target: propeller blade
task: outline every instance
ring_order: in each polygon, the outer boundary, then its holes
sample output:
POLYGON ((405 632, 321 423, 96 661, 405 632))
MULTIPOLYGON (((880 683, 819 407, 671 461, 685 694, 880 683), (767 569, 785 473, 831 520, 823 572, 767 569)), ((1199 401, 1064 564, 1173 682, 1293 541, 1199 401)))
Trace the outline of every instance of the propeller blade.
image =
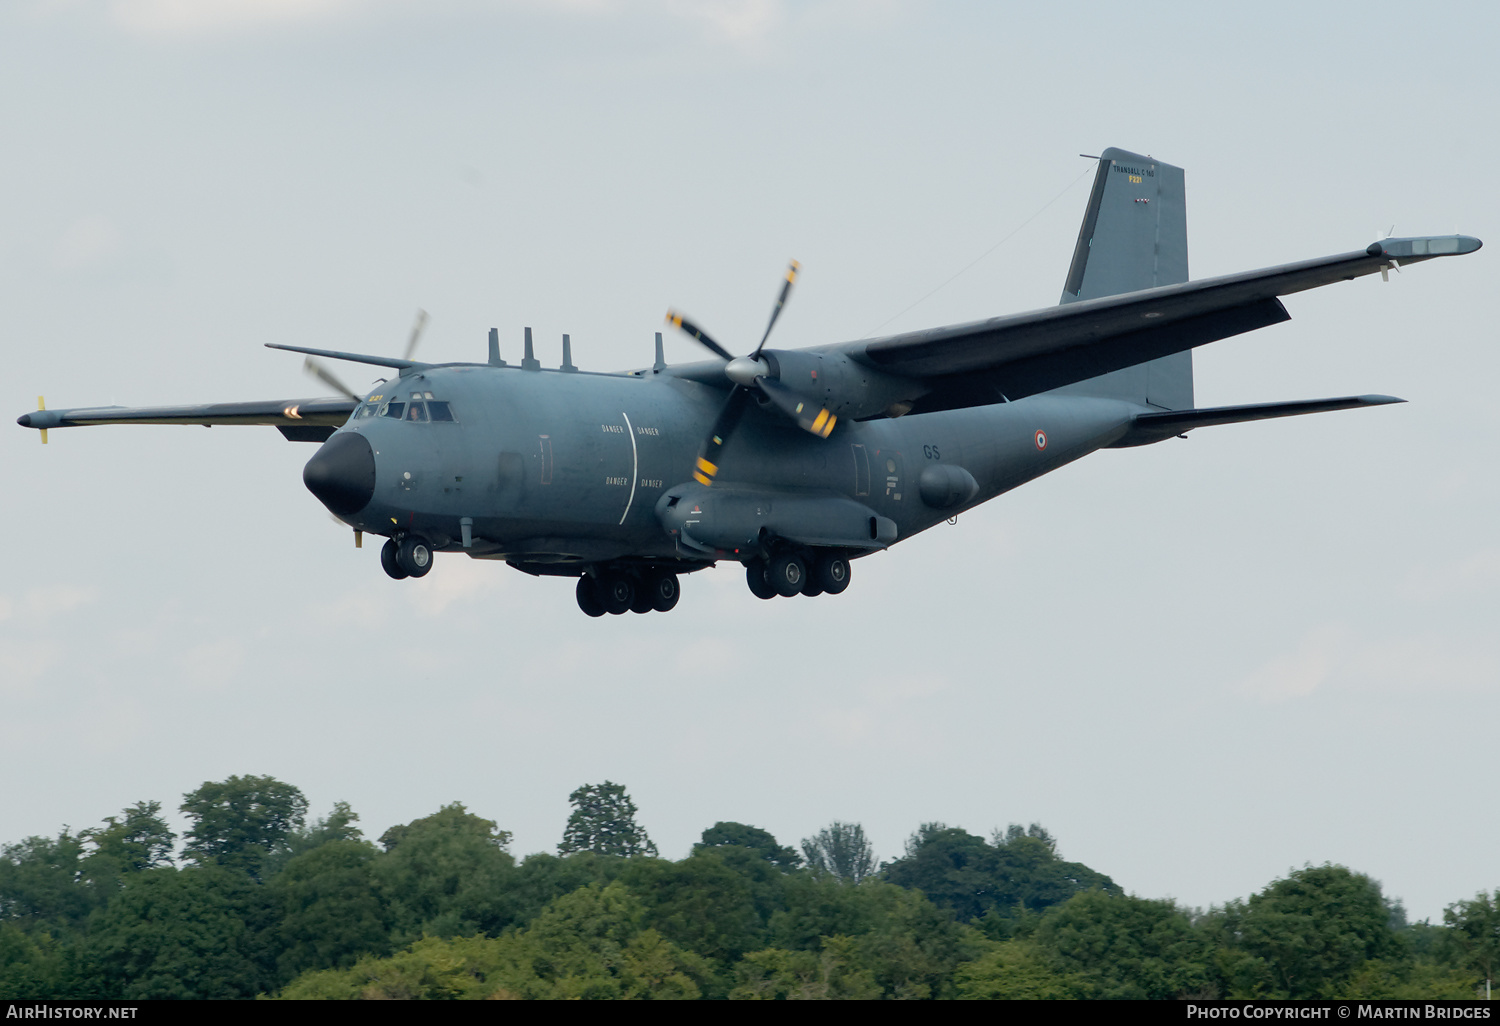
POLYGON ((711 486, 719 470, 720 452, 743 415, 745 409, 752 396, 751 390, 736 384, 728 396, 697 459, 693 473, 694 479, 705 486, 711 486))
POLYGON ((762 376, 755 378, 755 384, 780 411, 796 421, 800 428, 821 438, 828 438, 835 426, 838 418, 818 402, 801 396, 778 380, 762 376))
POLYGON ((405 359, 410 360, 420 340, 428 319, 428 315, 425 310, 419 308, 417 313, 405 351, 405 359))
POLYGON ((669 309, 666 319, 667 323, 681 330, 696 340, 726 361, 735 358, 698 326, 675 311, 669 309))
POLYGON ((338 392, 349 397, 357 402, 361 401, 361 397, 355 393, 322 364, 311 357, 307 357, 304 363, 304 370, 338 392))
POLYGON ((752 359, 757 358, 764 346, 786 302, 794 282, 800 269, 799 261, 791 260, 785 275, 784 282, 762 339, 752 355, 752 359))

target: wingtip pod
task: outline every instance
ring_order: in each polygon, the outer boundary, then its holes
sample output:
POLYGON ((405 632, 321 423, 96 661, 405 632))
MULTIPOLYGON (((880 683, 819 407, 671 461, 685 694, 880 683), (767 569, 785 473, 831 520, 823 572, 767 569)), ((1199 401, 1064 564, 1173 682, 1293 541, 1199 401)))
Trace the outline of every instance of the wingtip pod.
POLYGON ((1376 241, 1366 249, 1370 256, 1385 256, 1395 260, 1413 260, 1441 256, 1464 255, 1477 251, 1484 244, 1477 237, 1456 234, 1446 236, 1388 238, 1376 241))

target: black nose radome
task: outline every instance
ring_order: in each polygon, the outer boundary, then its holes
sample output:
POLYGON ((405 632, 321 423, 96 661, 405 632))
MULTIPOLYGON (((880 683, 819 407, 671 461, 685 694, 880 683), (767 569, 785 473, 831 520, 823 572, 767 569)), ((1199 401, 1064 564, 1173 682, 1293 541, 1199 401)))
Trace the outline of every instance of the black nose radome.
POLYGON ((335 433, 305 466, 303 476, 306 487, 335 515, 348 515, 357 513, 368 505, 374 493, 376 469, 372 448, 363 435, 350 431, 335 433))

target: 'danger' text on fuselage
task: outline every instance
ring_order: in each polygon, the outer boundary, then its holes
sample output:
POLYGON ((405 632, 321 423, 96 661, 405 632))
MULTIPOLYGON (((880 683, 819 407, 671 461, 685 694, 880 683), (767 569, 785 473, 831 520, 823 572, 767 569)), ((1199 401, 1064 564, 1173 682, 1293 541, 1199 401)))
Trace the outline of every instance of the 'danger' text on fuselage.
POLYGON ((750 590, 760 598, 841 593, 850 581, 850 560, 882 549, 1097 449, 1155 443, 1199 427, 1400 402, 1379 394, 1205 409, 1193 407, 1192 348, 1288 319, 1280 296, 1481 247, 1479 240, 1462 235, 1388 238, 1353 252, 1211 279, 1188 280, 1183 171, 1149 157, 1111 148, 1102 153, 1060 305, 1038 311, 881 338, 784 351, 764 347, 797 274, 790 268, 759 348, 737 357, 680 314, 668 319, 714 353, 713 361, 669 368, 660 357, 652 368, 609 375, 577 371, 565 342, 562 368, 544 370, 534 355, 529 332, 520 366, 503 362, 494 329, 486 364, 427 364, 401 359, 282 346, 276 348, 393 368, 398 373, 364 396, 170 407, 37 410, 18 422, 42 430, 111 423, 276 425, 290 440, 323 442, 304 470, 305 485, 356 532, 387 536, 381 562, 394 579, 425 576, 439 550, 502 561, 530 574, 577 577, 577 604, 590 615, 672 609, 682 575, 727 559, 744 564, 750 590))

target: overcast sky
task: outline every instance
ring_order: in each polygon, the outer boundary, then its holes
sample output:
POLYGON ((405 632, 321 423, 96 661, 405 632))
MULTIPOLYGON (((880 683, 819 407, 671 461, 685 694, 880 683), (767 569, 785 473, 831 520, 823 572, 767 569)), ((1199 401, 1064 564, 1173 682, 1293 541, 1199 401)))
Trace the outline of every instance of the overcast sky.
MULTIPOLYGON (((1471 233, 1492 243, 1480 253, 1290 297, 1291 321, 1196 352, 1199 405, 1387 392, 1409 405, 1196 431, 1189 440, 1097 454, 855 566, 851 588, 839 598, 756 601, 735 564, 688 578, 672 615, 584 618, 571 585, 448 554, 423 581, 392 582, 300 484, 313 448, 268 429, 139 427, 0 433, 8 540, 0 602, 0 841, 88 826, 142 798, 175 808, 185 790, 234 774, 270 774, 302 787, 318 814, 347 799, 371 836, 457 800, 514 833, 517 855, 556 847, 577 785, 610 779, 627 785, 663 855, 679 858, 716 819, 752 822, 792 844, 835 819, 862 822, 885 860, 922 821, 974 830, 1039 820, 1079 859, 1138 895, 1206 906, 1249 894, 1303 863, 1339 862, 1375 877, 1419 919, 1499 882, 1493 791, 1500 669, 1495 287, 1499 8, 1492 4, 993 4, 404 0, 12 0, 0 7, 0 323, 6 416, 49 407, 279 398, 323 393, 268 342, 397 354, 419 306, 431 314, 422 357, 482 360, 490 326, 513 357, 528 324, 551 364, 567 331, 579 366, 606 371, 645 364, 668 304, 689 311, 734 350, 754 345, 788 257, 805 265, 775 342, 789 348, 1043 307, 1057 302, 1087 195, 1088 154, 1119 145, 1186 167, 1194 278, 1360 249, 1379 234, 1471 233), (1002 240, 994 252, 905 313, 901 312, 1002 240)), ((691 342, 669 337, 669 360, 698 359, 691 342)))

